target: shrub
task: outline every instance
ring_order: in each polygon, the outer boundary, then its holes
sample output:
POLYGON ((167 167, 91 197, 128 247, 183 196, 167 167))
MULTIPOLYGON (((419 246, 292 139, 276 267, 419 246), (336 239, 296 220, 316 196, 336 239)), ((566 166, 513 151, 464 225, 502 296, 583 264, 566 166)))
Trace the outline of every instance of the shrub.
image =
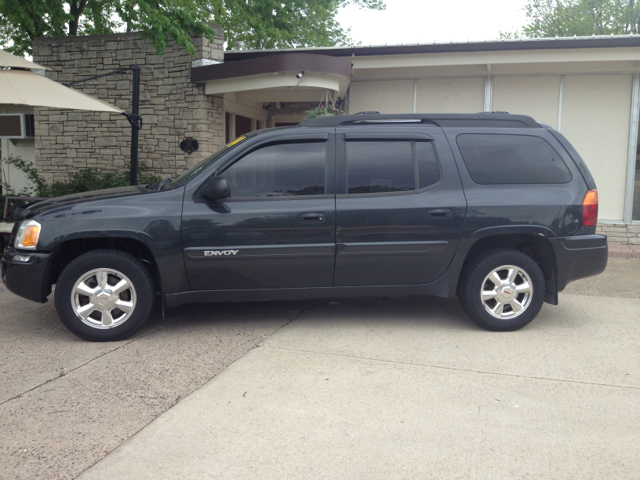
MULTIPOLYGON (((102 171, 96 168, 88 168, 80 169, 69 174, 69 182, 53 181, 50 185, 37 170, 35 166, 19 157, 11 157, 5 160, 7 164, 11 165, 23 172, 34 186, 16 193, 7 185, 6 195, 32 196, 49 198, 76 193, 125 186, 129 186, 130 168, 120 171, 102 171)), ((161 180, 159 176, 151 174, 145 163, 140 161, 138 168, 138 180, 140 184, 156 183, 161 180)))

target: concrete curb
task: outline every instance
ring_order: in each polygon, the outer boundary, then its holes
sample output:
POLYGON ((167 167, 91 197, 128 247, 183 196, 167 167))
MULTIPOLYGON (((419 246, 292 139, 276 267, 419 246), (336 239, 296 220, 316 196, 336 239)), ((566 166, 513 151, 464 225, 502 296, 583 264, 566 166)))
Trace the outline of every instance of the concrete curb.
POLYGON ((631 245, 621 244, 609 243, 608 256, 611 258, 636 259, 640 259, 640 245, 631 245))

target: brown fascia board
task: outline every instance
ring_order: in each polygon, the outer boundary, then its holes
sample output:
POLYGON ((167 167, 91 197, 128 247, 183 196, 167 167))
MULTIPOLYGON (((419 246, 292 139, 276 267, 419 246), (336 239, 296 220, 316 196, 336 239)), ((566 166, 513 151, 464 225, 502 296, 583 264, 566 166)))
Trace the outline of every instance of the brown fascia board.
MULTIPOLYGON (((307 49, 301 48, 295 51, 336 57, 400 55, 404 54, 447 53, 540 50, 600 48, 640 47, 640 34, 631 36, 593 37, 558 38, 552 39, 526 39, 520 40, 453 43, 384 46, 312 48, 307 49)), ((237 51, 225 53, 224 58, 225 62, 232 62, 241 60, 262 58, 273 55, 278 51, 274 50, 263 51, 255 50, 243 52, 237 51)), ((285 53, 295 49, 281 51, 285 53)))
POLYGON ((191 81, 195 83, 255 75, 283 72, 311 72, 338 75, 349 79, 351 75, 351 62, 346 59, 312 53, 285 53, 275 54, 270 51, 270 55, 224 63, 191 68, 191 81))

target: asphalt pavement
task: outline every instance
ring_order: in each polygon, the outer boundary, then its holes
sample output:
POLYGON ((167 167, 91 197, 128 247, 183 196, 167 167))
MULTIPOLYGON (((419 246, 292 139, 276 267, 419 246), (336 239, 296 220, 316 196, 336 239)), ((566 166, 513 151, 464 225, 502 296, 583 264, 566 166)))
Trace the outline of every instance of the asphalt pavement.
POLYGON ((456 300, 428 298, 378 299, 214 305, 170 310, 166 321, 157 315, 134 339, 114 344, 92 344, 77 340, 60 327, 51 306, 16 300, 0 286, 0 478, 105 478, 159 479, 190 478, 312 478, 635 479, 640 471, 640 261, 611 259, 605 274, 572 284, 561 294, 559 307, 546 305, 531 325, 517 332, 495 333, 479 329, 464 316, 456 300))

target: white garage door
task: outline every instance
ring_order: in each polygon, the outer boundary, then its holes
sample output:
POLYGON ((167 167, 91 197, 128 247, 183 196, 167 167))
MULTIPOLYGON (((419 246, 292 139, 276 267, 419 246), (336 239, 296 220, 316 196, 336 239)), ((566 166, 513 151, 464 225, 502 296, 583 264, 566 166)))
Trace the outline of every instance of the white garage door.
POLYGON ((561 131, 581 154, 595 179, 599 193, 599 219, 621 221, 623 217, 626 181, 632 84, 632 75, 591 75, 587 76, 565 76, 564 83, 562 109, 561 131))

